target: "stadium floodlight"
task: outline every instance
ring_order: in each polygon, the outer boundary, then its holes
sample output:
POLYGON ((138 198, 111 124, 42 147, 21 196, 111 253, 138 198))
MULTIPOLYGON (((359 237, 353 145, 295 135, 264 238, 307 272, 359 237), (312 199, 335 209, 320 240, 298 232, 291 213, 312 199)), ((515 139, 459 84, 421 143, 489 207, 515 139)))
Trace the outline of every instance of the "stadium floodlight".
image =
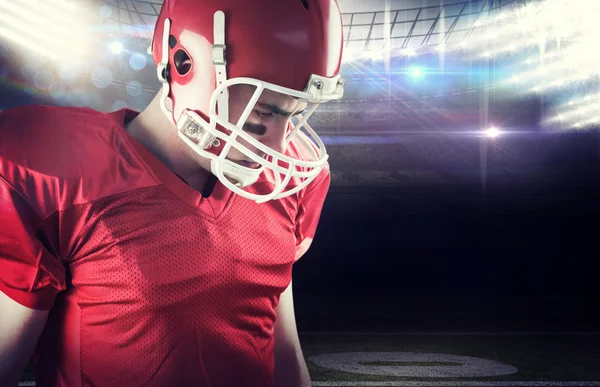
POLYGON ((423 74, 423 70, 419 67, 413 67, 410 72, 411 75, 415 78, 419 78, 423 74))
POLYGON ((380 50, 369 50, 365 52, 365 55, 370 59, 374 61, 378 61, 383 59, 385 53, 380 50))
POLYGON ((47 49, 33 41, 25 39, 19 34, 10 29, 5 28, 0 26, 0 36, 1 36, 14 42, 20 46, 25 47, 37 53, 45 56, 54 60, 59 60, 59 55, 52 51, 47 49))
POLYGON ((403 50, 403 54, 410 57, 418 55, 417 54, 416 49, 412 47, 408 47, 410 48, 406 48, 403 50))
POLYGON ((494 138, 500 135, 500 133, 501 133, 499 129, 495 127, 491 127, 484 131, 484 133, 487 137, 494 138))
POLYGON ((123 50, 124 49, 122 43, 117 41, 112 43, 111 42, 110 47, 111 51, 115 54, 120 54, 123 50))
POLYGON ((78 60, 82 57, 89 42, 88 32, 84 26, 85 15, 82 10, 75 6, 72 2, 68 3, 59 0, 53 1, 51 5, 35 0, 16 0, 11 2, 5 1, 0 3, 0 23, 3 37, 16 43, 18 46, 55 60, 66 56, 71 60, 78 60), (70 41, 68 45, 62 44, 66 41, 70 41))

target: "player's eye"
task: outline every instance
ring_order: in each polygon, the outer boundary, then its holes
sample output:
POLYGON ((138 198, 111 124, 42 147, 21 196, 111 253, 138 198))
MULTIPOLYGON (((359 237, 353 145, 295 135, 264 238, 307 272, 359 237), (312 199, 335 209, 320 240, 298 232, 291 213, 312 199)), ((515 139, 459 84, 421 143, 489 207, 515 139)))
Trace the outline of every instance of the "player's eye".
POLYGON ((273 113, 262 112, 258 110, 253 110, 253 113, 259 118, 268 118, 273 116, 273 113))

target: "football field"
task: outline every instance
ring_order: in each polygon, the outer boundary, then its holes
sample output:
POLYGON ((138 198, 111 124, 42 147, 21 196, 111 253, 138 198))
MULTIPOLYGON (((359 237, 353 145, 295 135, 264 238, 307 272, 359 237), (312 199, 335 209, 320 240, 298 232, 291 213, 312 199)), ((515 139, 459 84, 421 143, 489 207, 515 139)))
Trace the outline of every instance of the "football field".
MULTIPOLYGON (((358 333, 301 333, 301 342, 311 377, 313 386, 328 387, 461 387, 535 387, 600 386, 600 333, 504 333, 466 332, 358 333)), ((19 385, 23 387, 36 386, 30 369, 19 385)))
POLYGON ((333 333, 305 334, 301 336, 304 352, 314 386, 393 386, 398 387, 429 386, 433 387, 452 386, 486 386, 490 387, 513 386, 600 386, 600 334, 568 333, 468 333, 401 333, 339 334, 333 333))

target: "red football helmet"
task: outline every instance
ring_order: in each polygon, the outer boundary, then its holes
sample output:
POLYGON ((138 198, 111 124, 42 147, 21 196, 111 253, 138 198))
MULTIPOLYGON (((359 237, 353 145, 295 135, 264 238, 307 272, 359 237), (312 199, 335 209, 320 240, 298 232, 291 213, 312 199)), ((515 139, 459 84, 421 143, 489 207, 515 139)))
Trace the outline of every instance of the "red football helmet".
POLYGON ((306 121, 320 103, 343 98, 344 81, 339 74, 343 47, 343 30, 341 16, 336 0, 165 0, 155 28, 152 51, 159 79, 163 82, 162 109, 176 126, 180 137, 199 154, 211 160, 211 169, 221 182, 235 193, 258 202, 281 198, 297 192, 313 180, 325 165, 328 157, 323 142, 306 121), (306 112, 291 119, 286 140, 288 144, 294 137, 300 147, 311 154, 310 160, 294 158, 265 146, 242 128, 264 90, 269 90, 290 96, 308 104, 306 112), (238 121, 232 123, 229 119, 229 87, 243 84, 253 87, 254 93, 238 121), (268 195, 257 195, 241 189, 255 183, 266 168, 271 171, 275 187, 268 195), (227 155, 232 146, 262 167, 256 169, 248 168, 227 159, 227 155), (239 137, 260 151, 260 155, 239 142, 239 137), (284 190, 294 176, 300 183, 290 189, 284 190), (168 110, 165 103, 168 97, 172 100, 172 111, 168 110))

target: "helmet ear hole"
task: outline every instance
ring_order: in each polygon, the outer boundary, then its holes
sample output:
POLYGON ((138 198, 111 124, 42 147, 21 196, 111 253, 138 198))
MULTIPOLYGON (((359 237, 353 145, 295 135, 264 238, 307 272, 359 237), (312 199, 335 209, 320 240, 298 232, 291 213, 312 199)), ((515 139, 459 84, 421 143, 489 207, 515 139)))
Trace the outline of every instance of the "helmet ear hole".
POLYGON ((179 49, 174 56, 174 62, 177 73, 182 76, 187 74, 191 70, 192 61, 188 55, 183 49, 179 49))
POLYGON ((300 0, 305 9, 308 10, 309 8, 308 1, 306 0, 300 0))

